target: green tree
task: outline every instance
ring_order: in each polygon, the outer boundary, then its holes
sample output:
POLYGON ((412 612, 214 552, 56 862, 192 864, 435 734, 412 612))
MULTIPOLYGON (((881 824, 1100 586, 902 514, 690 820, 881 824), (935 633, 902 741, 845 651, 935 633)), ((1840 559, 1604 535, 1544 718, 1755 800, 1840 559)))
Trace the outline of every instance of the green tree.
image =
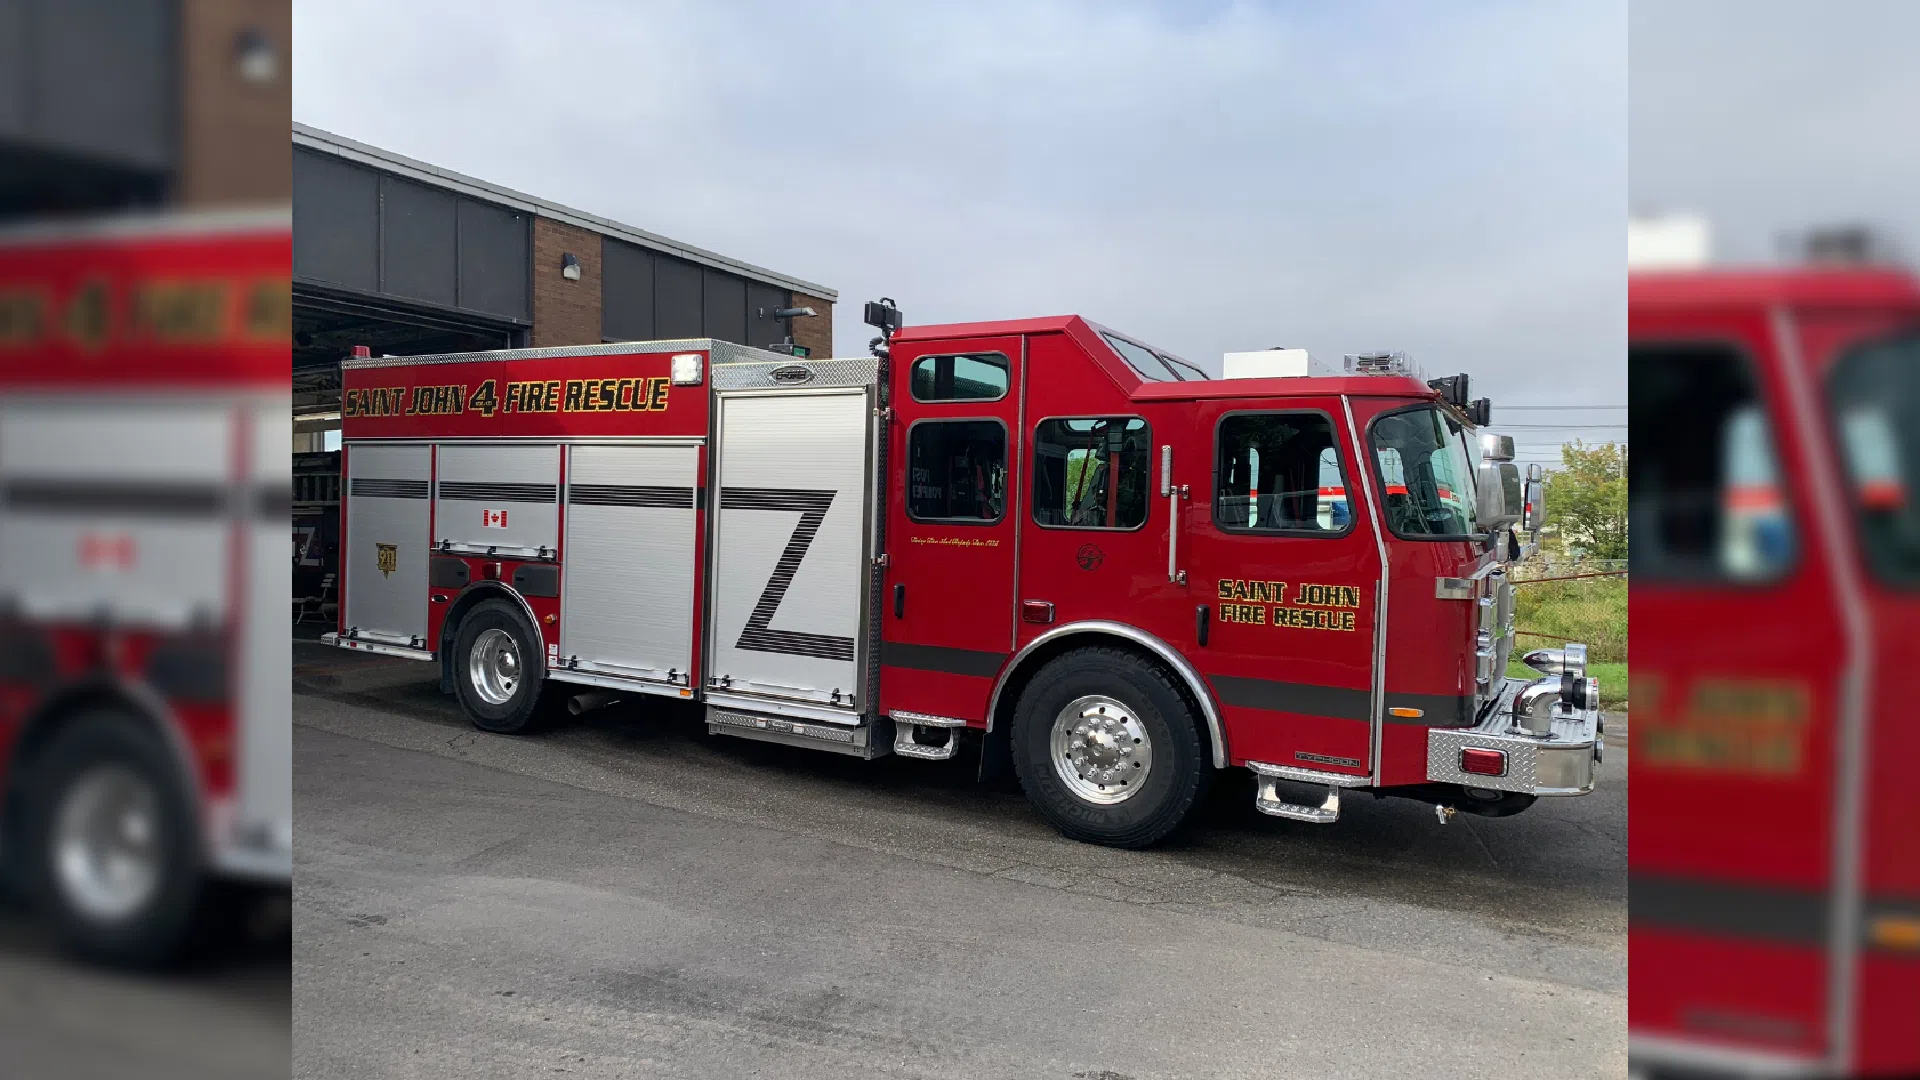
POLYGON ((1597 559, 1626 559, 1628 550, 1628 508, 1627 447, 1616 443, 1589 446, 1578 440, 1562 446, 1562 467, 1549 473, 1546 479, 1547 524, 1555 529, 1562 544, 1597 559))

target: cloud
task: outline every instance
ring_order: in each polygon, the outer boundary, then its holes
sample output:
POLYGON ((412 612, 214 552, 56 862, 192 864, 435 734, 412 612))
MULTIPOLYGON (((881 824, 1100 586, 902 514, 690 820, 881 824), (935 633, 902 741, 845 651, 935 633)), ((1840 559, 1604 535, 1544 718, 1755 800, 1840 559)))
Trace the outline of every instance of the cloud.
POLYGON ((837 351, 863 350, 858 301, 887 293, 915 323, 1080 312, 1215 368, 1226 350, 1300 344, 1326 355, 1377 347, 1408 348, 1434 373, 1468 369, 1501 401, 1624 401, 1625 19, 1624 3, 1139 4, 1072 0, 983 0, 971 4, 615 2, 297 0, 294 116, 304 122, 838 288, 837 351))
POLYGON ((1900 0, 1816 4, 1778 0, 1666 0, 1634 6, 1631 25, 1631 191, 1636 207, 1703 212, 1713 223, 1716 255, 1731 261, 1767 261, 1780 257, 1780 238, 1822 224, 1863 223, 1884 229, 1911 255, 1920 254, 1920 142, 1912 134, 1920 100, 1920 69, 1914 68, 1914 44, 1920 41, 1920 6, 1900 0))

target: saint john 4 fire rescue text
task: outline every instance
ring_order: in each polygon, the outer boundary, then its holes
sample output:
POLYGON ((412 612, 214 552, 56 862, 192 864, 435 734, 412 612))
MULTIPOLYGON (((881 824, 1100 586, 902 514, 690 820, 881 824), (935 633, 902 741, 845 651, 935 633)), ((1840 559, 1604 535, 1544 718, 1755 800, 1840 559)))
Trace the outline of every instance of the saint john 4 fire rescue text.
POLYGON ((1223 380, 1077 316, 906 328, 889 302, 867 305, 880 334, 871 357, 809 361, 706 339, 347 361, 344 374, 344 597, 335 644, 436 661, 473 722, 490 732, 528 732, 561 696, 578 712, 623 695, 663 695, 702 702, 710 732, 855 754, 943 759, 978 741, 984 770, 1011 764, 1036 806, 1067 835, 1098 843, 1144 847, 1180 826, 1220 768, 1256 772, 1260 811, 1305 822, 1335 822, 1344 788, 1417 798, 1440 808, 1502 817, 1546 796, 1589 792, 1602 746, 1596 689, 1579 645, 1528 654, 1536 680, 1504 678, 1513 638, 1509 565, 1537 546, 1541 485, 1512 464, 1512 441, 1481 434, 1489 404, 1468 400, 1466 376, 1420 382, 1402 354, 1354 356, 1332 371, 1296 349, 1229 355, 1223 380))

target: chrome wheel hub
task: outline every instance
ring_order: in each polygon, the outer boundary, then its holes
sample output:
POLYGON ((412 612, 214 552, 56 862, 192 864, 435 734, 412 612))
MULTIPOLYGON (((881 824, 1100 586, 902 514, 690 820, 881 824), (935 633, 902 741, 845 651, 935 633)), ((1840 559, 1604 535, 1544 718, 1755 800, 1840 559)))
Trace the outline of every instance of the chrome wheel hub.
POLYGON ((1056 716, 1050 735, 1050 756, 1057 775, 1077 797, 1096 805, 1113 805, 1132 797, 1143 785, 1152 768, 1152 748, 1145 726, 1129 708, 1113 698, 1092 694, 1072 701, 1056 716))
POLYGON ((86 772, 64 794, 55 812, 52 842, 54 875, 63 894, 83 914, 99 921, 115 921, 134 915, 151 900, 161 884, 163 856, 158 794, 142 776, 122 764, 105 764, 86 772))
POLYGON ((511 700, 521 678, 521 659, 516 641, 506 630, 490 628, 481 632, 475 642, 469 658, 470 683, 478 695, 489 704, 502 705, 511 700))

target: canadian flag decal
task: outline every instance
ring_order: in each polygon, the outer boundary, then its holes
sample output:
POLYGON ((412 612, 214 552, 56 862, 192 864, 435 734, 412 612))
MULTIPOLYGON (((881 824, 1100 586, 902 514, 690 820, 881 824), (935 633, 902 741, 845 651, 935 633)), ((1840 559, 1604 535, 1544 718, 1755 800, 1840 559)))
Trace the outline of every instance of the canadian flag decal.
POLYGON ((482 509, 482 526, 489 528, 507 528, 507 510, 482 509))

